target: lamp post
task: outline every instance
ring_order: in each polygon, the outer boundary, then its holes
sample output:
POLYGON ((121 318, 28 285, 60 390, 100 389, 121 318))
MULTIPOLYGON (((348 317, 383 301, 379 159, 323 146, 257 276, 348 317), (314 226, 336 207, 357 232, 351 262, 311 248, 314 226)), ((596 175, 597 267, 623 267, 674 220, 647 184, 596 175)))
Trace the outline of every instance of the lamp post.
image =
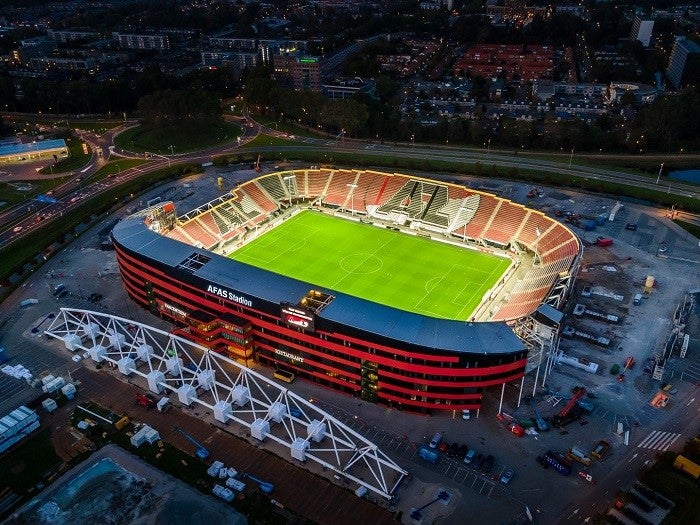
POLYGON ((656 184, 658 185, 660 181, 660 179, 663 169, 664 165, 663 161, 660 166, 660 168, 657 177, 656 184))
POLYGON ((571 150, 569 162, 569 170, 571 170, 573 154, 574 152, 574 148, 571 149, 571 150))
POLYGON ((292 185, 291 181, 296 177, 293 175, 289 175, 282 178, 287 183, 289 195, 289 203, 291 207, 292 199, 292 185))
POLYGON ((487 155, 490 154, 490 150, 491 138, 488 139, 487 150, 487 155))
POLYGON ((350 188, 351 206, 351 215, 354 215, 354 192, 357 187, 357 184, 353 183, 346 184, 346 186, 350 188))

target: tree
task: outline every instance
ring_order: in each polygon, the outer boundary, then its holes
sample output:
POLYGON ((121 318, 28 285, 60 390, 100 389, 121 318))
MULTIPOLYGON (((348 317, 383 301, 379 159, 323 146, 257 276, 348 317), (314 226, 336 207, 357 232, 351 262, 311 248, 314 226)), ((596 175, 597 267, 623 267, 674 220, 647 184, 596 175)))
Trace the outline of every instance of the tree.
POLYGON ((138 101, 138 107, 143 116, 144 122, 151 126, 164 127, 181 124, 215 124, 219 122, 221 117, 221 110, 217 97, 206 91, 182 90, 176 90, 168 89, 144 96, 138 101))

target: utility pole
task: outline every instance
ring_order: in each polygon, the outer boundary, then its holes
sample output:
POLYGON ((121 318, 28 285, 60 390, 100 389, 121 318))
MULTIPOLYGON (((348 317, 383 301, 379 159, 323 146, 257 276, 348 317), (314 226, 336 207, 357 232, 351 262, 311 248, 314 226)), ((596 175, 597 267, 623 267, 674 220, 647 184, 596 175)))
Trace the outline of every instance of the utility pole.
POLYGON ((660 166, 660 168, 657 177, 656 184, 658 185, 660 181, 660 177, 661 177, 663 171, 664 163, 662 162, 660 166))
POLYGON ((569 170, 571 170, 573 154, 574 152, 574 148, 572 148, 571 151, 569 162, 569 170))

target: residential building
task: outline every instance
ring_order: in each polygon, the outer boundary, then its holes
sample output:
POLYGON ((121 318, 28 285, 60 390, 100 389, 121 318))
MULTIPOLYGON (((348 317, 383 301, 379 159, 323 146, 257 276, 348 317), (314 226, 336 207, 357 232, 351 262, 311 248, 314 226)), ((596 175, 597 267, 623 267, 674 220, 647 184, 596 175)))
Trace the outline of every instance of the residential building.
POLYGON ((630 35, 630 39, 640 41, 644 47, 649 47, 654 24, 654 19, 644 19, 637 15, 634 19, 630 35))
POLYGON ((697 84, 700 80, 700 45, 684 37, 676 37, 666 71, 667 78, 676 89, 689 85, 697 84))
POLYGON ((63 44, 67 43, 87 41, 97 39, 99 38, 99 33, 94 31, 84 30, 57 30, 49 29, 47 32, 48 36, 57 42, 63 44))
POLYGON ((168 35, 156 34, 124 34, 116 32, 112 33, 113 38, 118 44, 122 48, 138 50, 155 50, 162 51, 170 48, 170 43, 168 35))

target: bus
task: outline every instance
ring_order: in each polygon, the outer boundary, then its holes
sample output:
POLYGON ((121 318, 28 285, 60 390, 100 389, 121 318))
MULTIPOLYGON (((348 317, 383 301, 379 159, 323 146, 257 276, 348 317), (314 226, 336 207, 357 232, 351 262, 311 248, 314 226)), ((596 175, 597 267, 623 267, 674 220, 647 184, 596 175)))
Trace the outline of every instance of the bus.
POLYGON ((295 374, 289 371, 281 369, 276 369, 273 374, 273 377, 280 380, 288 383, 292 383, 295 378, 295 374))

